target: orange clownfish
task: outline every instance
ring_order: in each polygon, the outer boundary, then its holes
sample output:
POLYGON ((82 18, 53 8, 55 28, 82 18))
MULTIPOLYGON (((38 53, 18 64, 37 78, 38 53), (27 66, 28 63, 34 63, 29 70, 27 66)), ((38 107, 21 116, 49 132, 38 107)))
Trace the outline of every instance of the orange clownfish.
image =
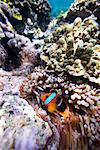
POLYGON ((41 96, 41 100, 44 104, 49 112, 54 113, 52 112, 56 112, 60 114, 61 116, 66 117, 68 116, 68 111, 66 105, 64 101, 61 97, 61 96, 54 92, 52 93, 48 93, 44 94, 41 96))

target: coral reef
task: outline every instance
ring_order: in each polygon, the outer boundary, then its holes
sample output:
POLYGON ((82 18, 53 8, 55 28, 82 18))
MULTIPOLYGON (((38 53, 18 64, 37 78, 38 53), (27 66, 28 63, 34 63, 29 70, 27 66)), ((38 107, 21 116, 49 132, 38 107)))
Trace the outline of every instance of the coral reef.
MULTIPOLYGON (((44 70, 43 68, 37 67, 34 69, 34 73, 30 74, 27 79, 26 78, 20 87, 20 96, 24 98, 30 102, 33 106, 37 104, 44 109, 45 109, 44 105, 41 102, 41 98, 40 98, 43 93, 46 93, 54 91, 58 93, 63 99, 66 105, 69 109, 69 114, 72 112, 71 116, 67 118, 74 118, 73 115, 77 117, 78 121, 77 120, 77 125, 78 127, 73 126, 73 124, 74 120, 72 119, 72 126, 73 130, 72 134, 74 134, 75 130, 79 133, 79 137, 86 138, 89 142, 89 147, 91 147, 95 145, 95 142, 98 146, 99 142, 99 128, 98 130, 99 122, 99 111, 100 93, 99 89, 97 85, 93 85, 92 83, 88 83, 82 78, 79 79, 79 76, 76 80, 72 77, 66 74, 66 75, 58 77, 55 73, 49 73, 48 70, 44 70), (95 124, 92 128, 93 120, 95 120, 95 124), (87 117, 87 121, 86 119, 87 117), (94 130, 94 134, 93 132, 94 130), (82 132, 82 136, 81 134, 82 132)), ((67 122, 66 119, 63 121, 65 125, 64 127, 65 129, 68 124, 68 120, 67 122)), ((61 122, 61 120, 58 121, 61 122)), ((69 125, 70 127, 71 125, 71 124, 69 125)))
POLYGON ((91 17, 87 18, 82 21, 82 19, 78 17, 79 18, 76 18, 72 24, 64 23, 55 28, 54 31, 52 31, 50 35, 49 35, 44 39, 45 43, 44 48, 43 46, 43 51, 40 56, 42 60, 46 62, 46 66, 48 70, 53 70, 60 73, 68 72, 70 74, 74 76, 84 76, 89 78, 89 80, 100 84, 100 78, 99 74, 100 70, 100 60, 99 55, 100 51, 99 40, 99 26, 96 22, 93 17, 91 17))
POLYGON ((20 67, 21 66, 20 70, 22 68, 23 71, 25 66, 30 70, 31 67, 37 65, 37 64, 39 60, 39 56, 38 58, 39 52, 40 50, 41 52, 41 48, 43 44, 42 40, 41 42, 37 40, 35 40, 32 42, 31 43, 30 39, 21 35, 7 32, 5 32, 5 38, 4 36, 1 40, 1 44, 0 49, 1 55, 0 60, 2 63, 1 67, 3 67, 3 69, 7 71, 11 71, 12 70, 20 67))
POLYGON ((6 20, 7 21, 10 22, 10 23, 17 32, 21 34, 24 33, 27 35, 30 34, 31 37, 32 31, 34 35, 34 33, 33 31, 37 29, 37 33, 39 29, 36 28, 40 27, 43 30, 45 30, 47 25, 50 21, 50 18, 49 13, 51 10, 51 9, 47 0, 40 1, 42 0, 34 1, 27 0, 21 1, 4 1, 2 0, 0 3, 1 3, 0 7, 3 12, 3 14, 1 11, 1 15, 4 25, 6 20))
POLYGON ((0 1, 0 49, 0 53, 2 53, 0 57, 0 65, 3 69, 7 71, 11 71, 14 69, 19 68, 19 72, 17 71, 19 75, 22 72, 27 73, 31 72, 32 68, 33 67, 37 65, 40 59, 39 58, 39 50, 40 52, 42 45, 43 47, 43 42, 36 38, 40 38, 44 35, 43 34, 42 30, 46 29, 50 19, 49 13, 51 9, 48 2, 45 0, 41 1, 0 1))
POLYGON ((100 44, 99 9, 100 5, 98 0, 77 0, 70 8, 67 12, 61 14, 55 19, 50 21, 49 13, 51 9, 47 0, 28 0, 18 1, 2 0, 0 3, 0 144, 0 150, 6 149, 25 150, 84 150, 96 150, 100 149, 100 71, 100 44), (52 109, 54 105, 56 109, 52 109), (48 110, 48 105, 50 106, 48 110))
POLYGON ((81 17, 82 21, 83 20, 88 17, 92 15, 95 15, 93 16, 97 17, 97 21, 100 25, 99 12, 100 14, 100 5, 99 0, 76 0, 76 2, 72 4, 70 8, 65 14, 61 15, 60 19, 58 19, 58 23, 60 20, 62 23, 62 19, 64 22, 68 22, 72 23, 77 17, 81 17))
MULTIPOLYGON (((10 79, 10 81, 8 77, 1 79, 0 82, 1 84, 1 80, 4 87, 0 90, 3 90, 3 92, 0 91, 0 141, 2 141, 0 145, 0 149, 6 149, 4 148, 13 149, 34 149, 39 150, 37 149, 42 149, 51 145, 51 148, 53 145, 56 150, 59 144, 59 135, 58 131, 54 125, 51 125, 50 122, 51 122, 49 116, 48 117, 46 116, 46 112, 43 112, 41 109, 40 111, 44 118, 46 118, 48 119, 44 120, 40 117, 39 113, 39 109, 37 113, 33 110, 32 106, 27 103, 25 99, 20 98, 18 94, 18 87, 17 88, 17 90, 12 89, 15 88, 14 84, 13 78, 10 78, 10 79), (12 85, 10 87, 11 81, 14 87, 11 87, 12 85), (57 132, 56 133, 54 136, 53 132, 57 132), (10 85, 7 85, 7 81, 8 83, 10 85), (45 144, 49 143, 48 144, 48 145, 45 144)), ((15 84, 16 84, 17 87, 21 84, 17 81, 15 84)), ((15 78, 14 78, 15 81, 17 79, 15 78)), ((19 80, 22 80, 20 77, 19 80)))

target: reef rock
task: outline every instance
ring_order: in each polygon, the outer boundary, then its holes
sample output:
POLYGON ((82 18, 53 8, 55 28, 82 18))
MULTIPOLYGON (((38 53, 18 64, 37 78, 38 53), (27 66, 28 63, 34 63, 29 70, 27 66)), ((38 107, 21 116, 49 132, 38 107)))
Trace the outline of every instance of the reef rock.
POLYGON ((0 93, 0 107, 2 107, 0 110, 0 139, 1 143, 0 145, 0 149, 16 149, 23 150, 21 149, 29 150, 27 149, 34 150, 32 149, 37 150, 46 148, 49 144, 53 144, 56 143, 55 145, 55 149, 57 149, 59 142, 59 132, 58 135, 58 141, 55 139, 57 142, 51 140, 54 136, 53 137, 53 132, 58 132, 56 128, 52 129, 51 128, 49 123, 45 121, 40 117, 38 117, 36 113, 32 107, 23 99, 19 98, 19 96, 6 91, 5 92, 2 96, 2 93, 0 93), (47 142, 49 142, 48 145, 47 144, 46 146, 47 142), (50 142, 49 140, 50 138, 50 142))
POLYGON ((5 32, 5 38, 4 36, 1 40, 1 57, 0 59, 2 63, 1 68, 2 66, 4 70, 10 71, 17 68, 26 66, 26 67, 29 66, 28 68, 32 67, 33 65, 33 67, 38 63, 39 59, 38 60, 38 55, 41 50, 41 48, 43 44, 43 42, 38 42, 38 40, 36 40, 32 42, 31 43, 30 39, 22 35, 12 33, 8 32, 5 32))
POLYGON ((7 57, 8 57, 7 53, 3 46, 0 44, 0 67, 2 67, 3 66, 5 62, 7 57))

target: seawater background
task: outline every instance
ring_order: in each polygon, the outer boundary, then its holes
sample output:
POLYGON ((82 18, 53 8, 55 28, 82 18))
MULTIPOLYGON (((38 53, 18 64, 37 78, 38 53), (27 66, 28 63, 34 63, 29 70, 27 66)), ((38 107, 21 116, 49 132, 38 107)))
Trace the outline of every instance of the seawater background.
POLYGON ((49 0, 50 5, 51 3, 52 10, 51 15, 54 17, 56 17, 62 10, 65 11, 67 10, 74 1, 75 0, 49 0))

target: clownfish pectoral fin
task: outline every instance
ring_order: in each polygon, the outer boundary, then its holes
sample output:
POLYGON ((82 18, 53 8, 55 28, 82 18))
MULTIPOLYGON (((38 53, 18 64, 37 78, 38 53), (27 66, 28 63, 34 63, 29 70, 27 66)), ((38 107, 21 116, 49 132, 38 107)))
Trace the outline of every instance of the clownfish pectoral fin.
POLYGON ((61 111, 56 110, 56 112, 65 118, 69 117, 69 112, 70 114, 69 109, 70 108, 66 108, 64 112, 59 112, 61 111))

